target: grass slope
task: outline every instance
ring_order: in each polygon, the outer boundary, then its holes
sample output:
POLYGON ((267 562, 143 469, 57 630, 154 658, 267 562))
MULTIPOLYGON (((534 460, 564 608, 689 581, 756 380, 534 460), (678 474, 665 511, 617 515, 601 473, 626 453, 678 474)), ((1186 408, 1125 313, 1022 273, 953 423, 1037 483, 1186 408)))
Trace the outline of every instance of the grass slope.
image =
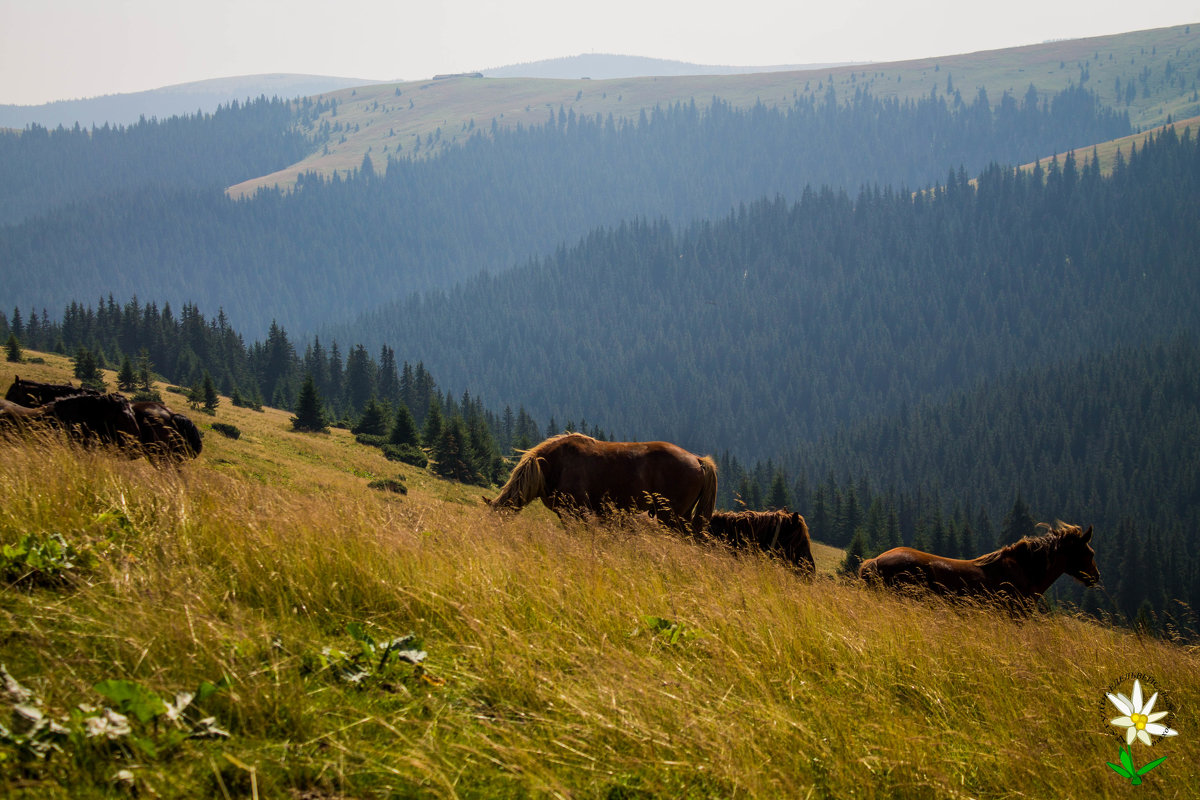
MULTIPOLYGON (((230 738, 180 741, 168 719, 132 724, 139 741, 86 739, 79 733, 48 761, 19 763, 15 749, 1 744, 0 794, 15 797, 97 797, 128 793, 164 797, 750 797, 1125 797, 1131 789, 1106 766, 1118 753, 1103 693, 1134 670, 1153 677, 1169 699, 1180 736, 1134 752, 1138 764, 1166 755, 1141 790, 1149 797, 1186 797, 1200 784, 1200 741, 1191 722, 1200 703, 1200 656, 1193 650, 1061 614, 1017 621, 986 610, 880 596, 824 575, 807 583, 773 560, 703 547, 635 524, 609 529, 564 527, 540 505, 508 518, 490 514, 473 490, 386 462, 339 431, 324 435, 290 433, 286 412, 235 409, 225 400, 214 420, 239 426, 237 441, 207 431, 201 458, 176 471, 69 447, 57 440, 0 439, 0 544, 54 532, 95 559, 57 582, 22 579, 0 588, 0 662, 42 702, 42 712, 63 721, 79 703, 104 704, 95 683, 126 679, 163 696, 227 676, 231 686, 201 704, 230 738), (357 686, 338 676, 339 654, 362 648, 348 632, 357 623, 380 641, 412 631, 427 655, 421 669, 394 660, 378 671, 376 650, 357 686), (368 479, 399 474, 410 488, 404 497, 369 490, 368 479)), ((0 365, 0 386, 16 373, 46 380, 66 377, 66 359, 45 355, 46 365, 0 365)))
POLYGON ((990 51, 872 65, 857 65, 801 71, 724 75, 669 76, 602 80, 566 80, 519 78, 459 78, 358 87, 323 95, 338 100, 336 117, 329 111, 314 124, 336 126, 327 146, 291 167, 229 187, 231 196, 244 196, 266 186, 293 187, 299 174, 310 171, 325 175, 359 169, 368 154, 376 171, 384 170, 390 154, 426 156, 463 141, 480 128, 539 125, 560 108, 582 115, 635 120, 643 109, 693 100, 703 109, 717 96, 737 107, 789 105, 802 96, 821 98, 831 84, 843 99, 862 88, 881 98, 913 99, 933 93, 952 96, 957 90, 968 103, 982 87, 995 104, 1005 90, 1019 101, 1032 83, 1043 99, 1074 84, 1085 83, 1105 104, 1129 112, 1134 126, 1149 127, 1200 113, 1196 82, 1200 64, 1200 24, 1196 24, 990 51), (1117 80, 1125 87, 1132 81, 1137 87, 1132 103, 1117 94, 1117 80))
MULTIPOLYGON (((1186 119, 1178 120, 1121 138, 1098 144, 1093 148, 1077 151, 1077 159, 1080 165, 1091 160, 1094 154, 1099 160, 1101 174, 1110 175, 1114 166, 1118 152, 1127 160, 1134 147, 1141 148, 1151 136, 1156 136, 1168 128, 1173 128, 1180 137, 1189 129, 1194 137, 1200 129, 1200 116, 1194 116, 1186 119)), ((1032 172, 1037 164, 1041 163, 1044 169, 1048 166, 1051 156, 1023 165, 1019 168, 1027 172, 1032 172)))

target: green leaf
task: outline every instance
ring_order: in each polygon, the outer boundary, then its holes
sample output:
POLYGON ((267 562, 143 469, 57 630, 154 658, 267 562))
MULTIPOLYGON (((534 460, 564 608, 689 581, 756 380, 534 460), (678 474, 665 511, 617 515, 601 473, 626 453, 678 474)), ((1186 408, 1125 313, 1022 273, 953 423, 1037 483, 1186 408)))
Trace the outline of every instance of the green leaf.
POLYGON ((1164 756, 1160 758, 1150 762, 1138 769, 1136 774, 1139 776, 1145 775, 1168 758, 1164 756))
POLYGON ((135 715, 141 722, 145 723, 167 712, 166 703, 156 694, 135 681, 110 679, 96 683, 93 689, 117 705, 121 712, 135 715))
POLYGON ((1122 763, 1131 776, 1135 773, 1134 767, 1130 750, 1126 746, 1120 749, 1119 757, 1122 763))
POLYGON ((196 703, 200 703, 217 693, 229 689, 231 685, 231 681, 228 675, 224 675, 216 684, 206 681, 202 681, 196 691, 194 701, 196 703))
POLYGON ((1129 779, 1133 777, 1133 774, 1126 770, 1124 767, 1116 765, 1111 762, 1106 762, 1109 767, 1123 777, 1129 779))

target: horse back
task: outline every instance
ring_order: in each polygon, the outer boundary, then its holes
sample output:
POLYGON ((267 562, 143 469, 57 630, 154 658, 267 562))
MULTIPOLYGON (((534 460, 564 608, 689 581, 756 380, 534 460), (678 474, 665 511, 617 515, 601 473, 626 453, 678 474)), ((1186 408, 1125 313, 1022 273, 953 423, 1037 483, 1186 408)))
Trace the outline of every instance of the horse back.
POLYGON ((867 560, 860 567, 859 576, 869 582, 893 586, 904 585, 927 589, 938 593, 973 594, 989 591, 988 577, 979 566, 970 561, 948 558, 906 547, 897 547, 867 560))
POLYGON ((562 496, 574 505, 600 512, 605 503, 644 510, 659 510, 664 501, 674 514, 690 519, 697 516, 707 520, 715 505, 715 464, 670 442, 602 442, 582 435, 568 435, 542 453, 546 494, 562 496))

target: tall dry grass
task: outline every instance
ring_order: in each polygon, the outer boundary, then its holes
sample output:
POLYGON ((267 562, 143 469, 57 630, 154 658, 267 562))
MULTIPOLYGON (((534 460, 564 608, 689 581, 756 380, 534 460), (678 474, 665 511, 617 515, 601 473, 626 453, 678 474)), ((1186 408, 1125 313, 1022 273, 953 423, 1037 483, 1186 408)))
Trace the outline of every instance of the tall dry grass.
POLYGON ((471 491, 404 468, 411 492, 401 499, 366 489, 366 473, 395 467, 367 460, 342 438, 288 434, 281 418, 222 409, 248 431, 242 441, 221 441, 210 432, 202 458, 178 471, 80 450, 54 438, 0 440, 0 542, 11 543, 27 532, 56 532, 96 555, 96 563, 67 585, 0 588, 0 660, 55 713, 102 700, 91 687, 105 678, 131 679, 165 693, 228 675, 233 687, 205 707, 232 734, 227 741, 191 741, 158 757, 69 750, 44 764, 0 770, 0 794, 72 797, 114 794, 113 773, 129 768, 140 792, 153 796, 372 797, 1127 797, 1191 797, 1200 782, 1200 737, 1193 723, 1200 704, 1200 658, 1189 648, 1064 615, 1014 619, 983 609, 878 595, 826 576, 804 582, 779 562, 699 545, 634 521, 610 528, 564 525, 539 506, 509 518, 491 514, 471 491), (1105 766, 1118 751, 1103 692, 1134 670, 1154 677, 1170 698, 1180 736, 1155 746, 1168 760, 1134 790, 1105 766), (415 670, 357 688, 319 668, 322 647, 350 647, 346 624, 358 622, 385 636, 416 632, 427 655, 424 679, 415 670))

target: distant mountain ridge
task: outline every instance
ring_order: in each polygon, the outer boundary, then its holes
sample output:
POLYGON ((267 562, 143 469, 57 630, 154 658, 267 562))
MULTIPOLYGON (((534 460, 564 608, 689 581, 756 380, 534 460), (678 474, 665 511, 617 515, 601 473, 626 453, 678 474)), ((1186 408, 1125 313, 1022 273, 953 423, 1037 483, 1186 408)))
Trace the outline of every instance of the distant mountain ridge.
MULTIPOLYGON (((172 116, 211 112, 228 103, 263 96, 284 99, 314 96, 353 87, 375 85, 386 81, 349 77, 280 73, 263 74, 218 78, 172 85, 144 91, 56 101, 39 105, 0 104, 0 128, 22 129, 31 124, 52 128, 59 126, 73 127, 77 121, 82 127, 135 124, 141 117, 165 119, 172 116)), ((498 67, 480 71, 485 77, 529 77, 559 79, 577 79, 583 77, 606 79, 655 76, 728 75, 817 69, 845 65, 849 63, 759 66, 710 66, 647 57, 603 54, 578 55, 498 67)))
POLYGON ((40 105, 0 105, 0 128, 24 129, 32 123, 53 129, 58 126, 73 127, 77 121, 83 127, 136 124, 141 117, 165 119, 170 117, 214 112, 220 105, 261 97, 287 99, 316 95, 351 87, 378 83, 372 80, 343 77, 276 73, 212 79, 173 85, 151 90, 80 99, 62 100, 40 105))
POLYGON ((560 79, 574 79, 585 78, 601 80, 660 76, 724 75, 810 70, 849 65, 853 62, 839 62, 758 66, 703 65, 685 62, 638 56, 590 53, 566 57, 537 61, 481 70, 483 76, 491 78, 507 78, 518 77, 560 79))

